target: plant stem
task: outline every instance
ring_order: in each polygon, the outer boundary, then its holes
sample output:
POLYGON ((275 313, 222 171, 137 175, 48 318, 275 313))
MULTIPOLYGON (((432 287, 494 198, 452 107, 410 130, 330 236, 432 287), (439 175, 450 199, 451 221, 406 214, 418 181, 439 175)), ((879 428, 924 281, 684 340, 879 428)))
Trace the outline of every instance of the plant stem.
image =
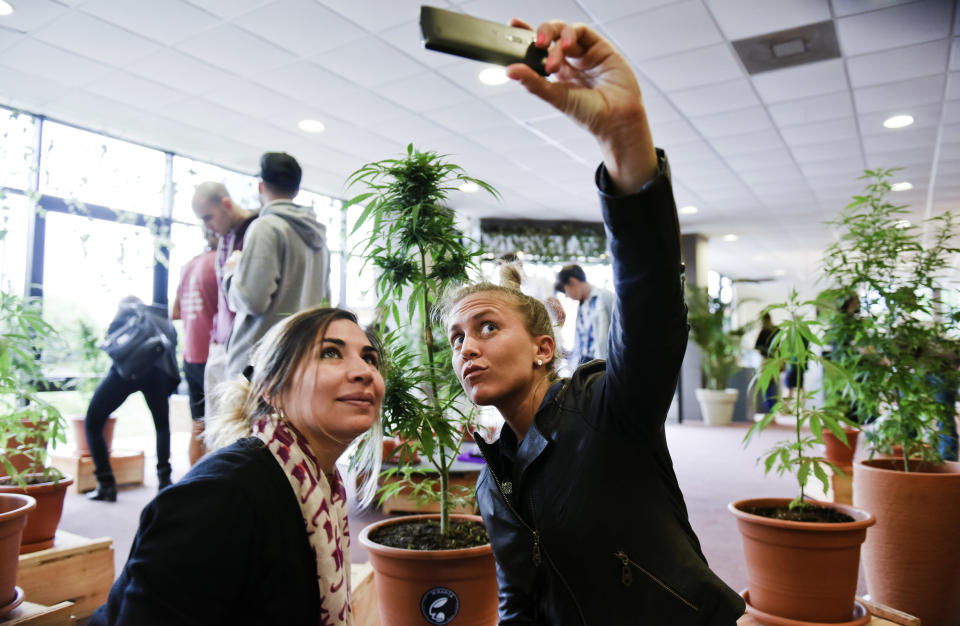
MULTIPOLYGON (((803 455, 801 441, 801 435, 800 406, 802 398, 803 380, 803 371, 799 363, 797 365, 797 394, 795 404, 795 414, 796 422, 795 426, 798 446, 799 468, 803 468, 803 455)), ((800 482, 800 500, 801 506, 805 501, 804 484, 800 482)))

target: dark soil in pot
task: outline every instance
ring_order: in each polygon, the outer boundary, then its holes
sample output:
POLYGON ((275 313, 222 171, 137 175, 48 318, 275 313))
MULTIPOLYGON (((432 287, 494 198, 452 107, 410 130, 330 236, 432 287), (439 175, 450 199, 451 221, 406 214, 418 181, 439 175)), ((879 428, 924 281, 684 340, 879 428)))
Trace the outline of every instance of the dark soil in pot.
POLYGON ((379 544, 396 548, 418 550, 443 550, 467 548, 479 546, 489 543, 488 535, 482 523, 478 522, 451 519, 449 531, 446 536, 441 536, 439 520, 417 520, 386 525, 369 533, 369 539, 379 544))
POLYGON ((738 507, 744 512, 768 518, 791 521, 829 523, 841 523, 855 521, 852 517, 830 508, 813 505, 807 505, 791 509, 787 506, 773 507, 760 507, 744 506, 738 507))

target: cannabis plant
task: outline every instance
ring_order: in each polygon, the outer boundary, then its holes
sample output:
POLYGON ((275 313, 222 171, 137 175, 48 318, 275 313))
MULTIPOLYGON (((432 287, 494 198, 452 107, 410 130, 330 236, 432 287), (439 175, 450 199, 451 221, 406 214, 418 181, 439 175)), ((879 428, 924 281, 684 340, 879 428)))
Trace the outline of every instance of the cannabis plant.
POLYGON ((703 287, 688 287, 687 292, 688 314, 688 322, 691 328, 691 338, 701 350, 701 368, 706 381, 706 389, 724 390, 728 380, 738 371, 742 337, 749 326, 734 329, 730 329, 729 314, 729 304, 724 302, 718 297, 710 296, 707 289, 703 287))
POLYGON ((847 369, 859 384, 860 393, 855 396, 856 413, 860 422, 877 422, 864 433, 872 449, 890 454, 896 445, 902 447, 905 472, 910 470, 906 459, 915 457, 934 462, 941 460, 936 446, 938 422, 953 418, 952 407, 945 406, 934 397, 938 391, 957 388, 957 366, 960 355, 957 312, 949 312, 940 297, 941 282, 952 270, 951 264, 958 250, 953 244, 955 229, 952 215, 948 212, 925 221, 922 230, 905 219, 906 209, 887 200, 894 169, 867 170, 861 178, 867 181, 866 188, 831 223, 839 230, 840 238, 826 250, 823 273, 829 287, 825 293, 834 303, 857 296, 861 302, 860 313, 841 318, 842 312, 829 313, 831 326, 840 330, 834 340, 839 348, 835 362, 847 369))
POLYGON ((0 464, 9 476, 6 480, 24 487, 29 483, 57 481, 63 477, 58 470, 47 465, 47 447, 50 442, 65 442, 65 422, 59 411, 38 395, 43 377, 39 359, 42 347, 55 334, 55 330, 42 319, 39 308, 34 300, 26 300, 4 290, 0 292, 0 464), (18 466, 17 459, 24 459, 25 468, 18 466))
POLYGON ((401 478, 381 490, 381 502, 403 489, 411 489, 415 495, 439 499, 441 506, 441 534, 447 534, 450 510, 472 495, 472 490, 458 491, 450 489, 449 472, 470 427, 473 411, 462 400, 462 389, 451 367, 451 350, 443 327, 438 328, 433 320, 436 304, 449 287, 466 281, 481 252, 479 245, 456 229, 454 211, 445 205, 448 193, 471 181, 497 198, 497 192, 487 183, 467 176, 462 167, 446 162, 441 154, 417 151, 409 144, 405 157, 369 163, 350 175, 348 186, 362 185, 368 189, 350 200, 346 206, 367 202, 353 230, 370 221, 373 235, 362 253, 377 270, 376 288, 381 325, 392 325, 394 330, 384 336, 389 357, 383 411, 384 433, 414 443, 439 476, 438 480, 416 479, 417 470, 402 459, 410 457, 407 443, 401 444, 399 466, 385 473, 401 478))
POLYGON ((803 384, 803 374, 813 363, 822 366, 826 376, 852 386, 853 382, 845 371, 815 351, 815 347, 822 348, 823 344, 818 321, 805 314, 803 310, 815 307, 818 303, 813 301, 800 302, 796 292, 792 290, 787 301, 767 307, 764 312, 780 309, 786 310, 787 318, 778 325, 778 331, 772 339, 769 349, 769 356, 758 371, 753 382, 759 394, 763 394, 777 380, 782 369, 789 363, 793 363, 798 369, 798 383, 795 395, 789 398, 784 397, 782 388, 776 403, 762 420, 753 424, 744 438, 744 445, 756 434, 769 426, 778 414, 789 413, 796 419, 794 438, 779 442, 762 456, 766 474, 775 468, 780 475, 791 473, 796 476, 800 493, 790 504, 791 508, 804 504, 808 480, 812 475, 822 482, 825 493, 829 488, 829 478, 823 466, 828 466, 843 476, 842 470, 813 452, 817 444, 823 444, 822 435, 824 428, 830 429, 842 442, 847 443, 843 423, 851 424, 841 406, 831 400, 821 407, 812 406, 809 401, 817 395, 818 389, 807 389, 803 384))

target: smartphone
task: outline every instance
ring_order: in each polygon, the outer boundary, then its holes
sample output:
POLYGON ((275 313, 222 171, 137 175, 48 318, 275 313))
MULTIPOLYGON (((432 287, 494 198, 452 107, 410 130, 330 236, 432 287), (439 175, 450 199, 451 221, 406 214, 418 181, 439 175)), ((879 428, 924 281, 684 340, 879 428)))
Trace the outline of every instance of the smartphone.
POLYGON ((546 75, 544 64, 548 51, 535 46, 535 31, 518 28, 431 6, 421 6, 420 21, 423 43, 426 48, 484 62, 502 65, 524 63, 542 75, 546 75))

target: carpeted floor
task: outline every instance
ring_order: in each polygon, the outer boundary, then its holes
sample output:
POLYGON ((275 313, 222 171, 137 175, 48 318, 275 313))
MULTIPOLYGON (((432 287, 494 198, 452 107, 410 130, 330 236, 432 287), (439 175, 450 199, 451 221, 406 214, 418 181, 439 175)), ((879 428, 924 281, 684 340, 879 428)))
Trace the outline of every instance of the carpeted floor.
MULTIPOLYGON (((733 588, 739 590, 747 585, 739 534, 734 519, 727 510, 728 503, 737 499, 768 496, 794 497, 796 488, 792 477, 764 476, 762 467, 755 460, 776 441, 790 436, 793 431, 787 427, 773 426, 745 449, 741 443, 747 426, 706 427, 698 423, 668 424, 667 434, 676 472, 687 503, 691 522, 700 539, 705 554, 713 570, 733 588)), ((146 450, 147 454, 146 482, 143 486, 122 488, 116 504, 91 502, 81 495, 68 495, 60 528, 87 537, 109 536, 114 539, 117 575, 124 564, 138 524, 140 511, 156 493, 157 480, 152 468, 155 462, 151 455, 153 441, 148 438, 117 440, 115 445, 122 448, 146 450)), ((188 432, 175 432, 173 436, 174 479, 184 476, 188 468, 186 451, 188 432)), ((363 526, 384 516, 377 511, 351 512, 352 537, 356 537, 363 526)), ((350 553, 354 562, 367 561, 367 555, 355 541, 350 553)), ((617 515, 612 509, 598 514, 617 515)), ((643 494, 625 494, 625 497, 643 497, 643 494)), ((861 580, 860 594, 865 591, 861 580)))

